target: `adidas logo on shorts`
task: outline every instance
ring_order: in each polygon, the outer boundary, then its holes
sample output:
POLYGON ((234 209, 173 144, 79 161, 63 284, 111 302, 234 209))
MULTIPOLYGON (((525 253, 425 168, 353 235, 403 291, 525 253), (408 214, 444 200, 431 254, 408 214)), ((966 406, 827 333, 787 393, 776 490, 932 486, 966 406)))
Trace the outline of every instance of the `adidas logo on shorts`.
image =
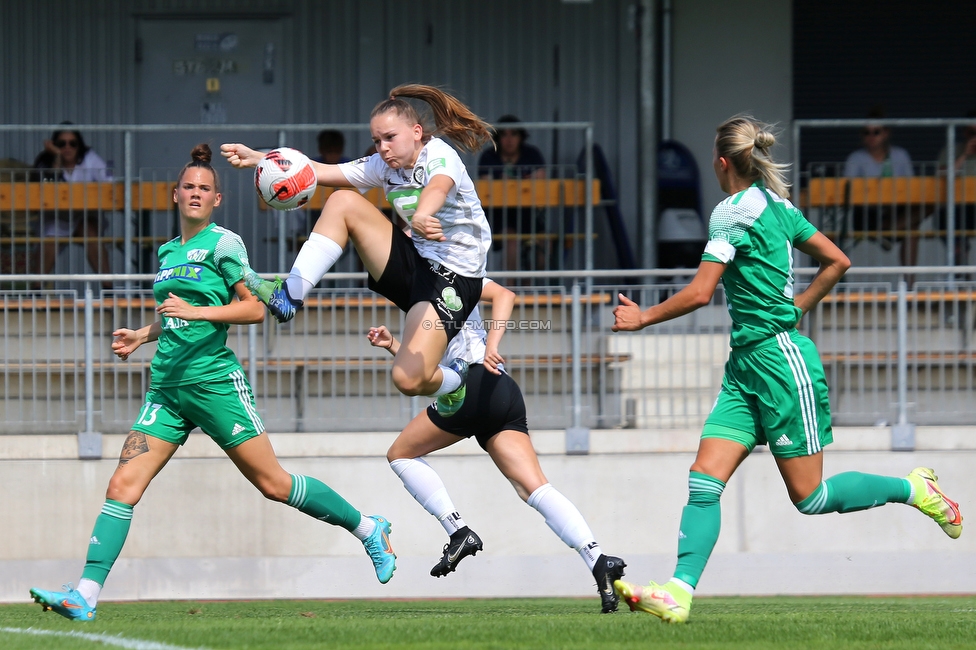
POLYGON ((776 441, 774 446, 786 446, 792 444, 792 441, 784 434, 779 437, 776 441))
POLYGON ((235 423, 235 424, 232 431, 232 436, 236 435, 244 431, 246 427, 244 427, 238 423, 235 423))

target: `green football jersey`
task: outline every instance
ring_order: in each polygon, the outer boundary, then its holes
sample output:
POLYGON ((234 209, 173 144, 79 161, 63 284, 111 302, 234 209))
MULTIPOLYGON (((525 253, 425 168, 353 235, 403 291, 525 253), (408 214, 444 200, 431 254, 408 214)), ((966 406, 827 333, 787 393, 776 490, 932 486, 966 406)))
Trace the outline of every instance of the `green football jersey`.
MULTIPOLYGON (((242 240, 237 234, 212 223, 184 244, 178 237, 159 247, 159 269, 152 287, 157 305, 163 302, 171 293, 194 306, 219 306, 229 304, 236 294, 232 286, 242 280, 243 270, 248 264, 247 252, 242 240)), ((226 345, 229 324, 186 320, 162 316, 162 331, 151 367, 151 382, 154 387, 184 385, 218 377, 225 377, 241 366, 235 354, 226 345)))
POLYGON ((788 201, 771 192, 759 182, 719 203, 713 211, 709 223, 709 239, 701 260, 727 264, 722 279, 732 323, 730 345, 734 347, 750 345, 795 327, 803 313, 794 304, 793 254, 795 245, 807 240, 816 233, 816 228, 788 201))

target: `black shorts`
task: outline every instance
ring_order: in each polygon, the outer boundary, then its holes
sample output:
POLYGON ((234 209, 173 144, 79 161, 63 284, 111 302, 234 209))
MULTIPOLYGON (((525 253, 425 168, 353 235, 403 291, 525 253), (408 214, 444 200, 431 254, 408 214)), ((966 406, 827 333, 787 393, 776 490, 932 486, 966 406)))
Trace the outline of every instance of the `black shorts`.
POLYGON ((377 281, 370 275, 368 281, 369 289, 389 299, 406 313, 417 303, 428 302, 433 305, 440 319, 439 328, 446 330, 448 342, 462 329, 464 323, 480 299, 483 286, 483 279, 463 276, 421 256, 410 238, 400 228, 394 227, 390 256, 382 276, 377 281))
POLYGON ((427 414, 433 424, 444 431, 462 437, 475 437, 479 445, 484 449, 488 440, 501 431, 512 430, 528 433, 525 403, 519 385, 507 374, 496 375, 487 371, 483 364, 477 364, 470 367, 466 385, 466 396, 461 408, 453 415, 446 418, 438 414, 435 407, 436 403, 427 408, 427 414))

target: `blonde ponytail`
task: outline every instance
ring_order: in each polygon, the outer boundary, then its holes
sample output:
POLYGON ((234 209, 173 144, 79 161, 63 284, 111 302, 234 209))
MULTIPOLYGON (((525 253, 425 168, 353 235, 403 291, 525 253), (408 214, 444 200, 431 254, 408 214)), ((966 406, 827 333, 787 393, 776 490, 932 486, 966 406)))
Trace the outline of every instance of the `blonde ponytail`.
POLYGON ((770 152, 776 141, 771 127, 749 116, 736 116, 727 120, 717 127, 716 149, 719 156, 730 161, 736 173, 740 178, 753 182, 760 180, 773 193, 784 198, 788 197, 790 185, 786 178, 785 174, 789 168, 789 164, 775 163, 770 152))

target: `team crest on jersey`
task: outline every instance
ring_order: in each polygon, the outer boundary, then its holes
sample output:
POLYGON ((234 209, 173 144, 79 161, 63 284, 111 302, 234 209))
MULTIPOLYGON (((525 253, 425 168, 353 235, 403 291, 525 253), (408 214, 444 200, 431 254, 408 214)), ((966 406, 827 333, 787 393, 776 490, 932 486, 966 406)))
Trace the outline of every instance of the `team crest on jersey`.
POLYGON ((209 251, 206 249, 193 249, 186 254, 187 260, 193 262, 203 262, 206 258, 209 251))
POLYGON ((445 287, 442 291, 440 300, 439 301, 445 309, 451 312, 456 312, 460 310, 463 305, 461 300, 456 291, 453 287, 445 287))
POLYGON ((424 169, 420 166, 414 167, 412 178, 414 183, 418 185, 423 185, 424 181, 424 169))

